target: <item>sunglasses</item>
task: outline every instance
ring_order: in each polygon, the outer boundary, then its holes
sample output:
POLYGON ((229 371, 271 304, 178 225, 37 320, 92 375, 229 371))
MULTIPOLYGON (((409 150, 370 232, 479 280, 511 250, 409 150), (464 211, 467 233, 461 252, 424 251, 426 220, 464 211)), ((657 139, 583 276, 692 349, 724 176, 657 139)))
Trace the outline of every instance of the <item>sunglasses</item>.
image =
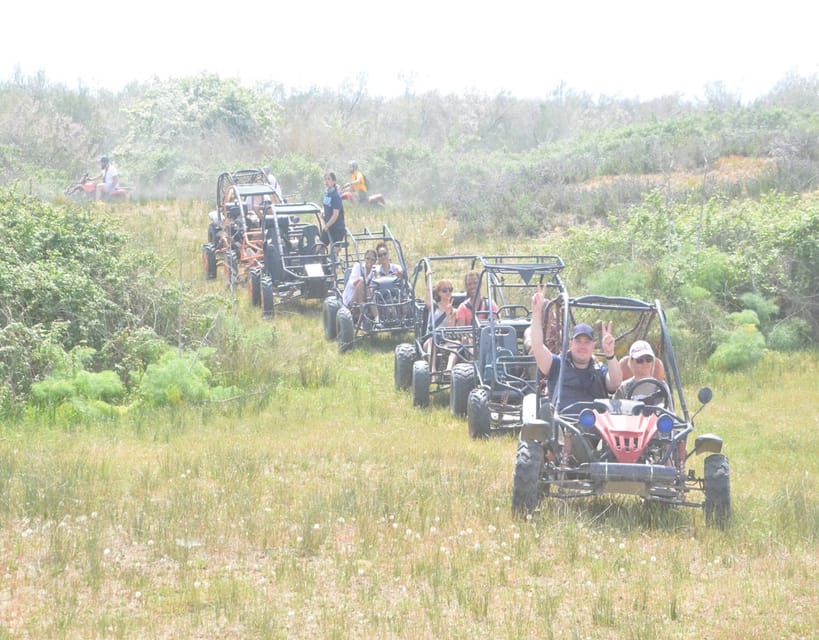
POLYGON ((387 257, 389 254, 385 252, 380 252, 379 254, 378 252, 378 257, 387 257))
POLYGON ((651 356, 643 356, 639 357, 634 360, 639 364, 645 364, 653 362, 654 358, 651 356))
POLYGON ((439 292, 444 293, 450 293, 454 290, 451 288, 447 287, 443 287, 439 289, 439 292))

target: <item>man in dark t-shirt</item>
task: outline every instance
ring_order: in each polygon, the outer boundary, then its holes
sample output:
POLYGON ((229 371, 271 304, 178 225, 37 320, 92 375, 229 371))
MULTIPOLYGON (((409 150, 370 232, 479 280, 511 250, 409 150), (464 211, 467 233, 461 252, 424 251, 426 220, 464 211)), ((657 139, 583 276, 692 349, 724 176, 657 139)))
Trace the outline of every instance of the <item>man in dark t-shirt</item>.
POLYGON ((531 328, 532 350, 541 373, 546 376, 550 397, 554 399, 557 392, 557 383, 561 367, 565 367, 557 409, 562 410, 573 403, 603 398, 616 391, 622 381, 622 373, 619 362, 615 355, 615 339, 611 331, 611 323, 602 323, 601 344, 607 365, 599 365, 594 358, 595 336, 592 327, 586 324, 579 324, 573 327, 568 353, 563 357, 551 353, 544 345, 542 320, 544 309, 548 301, 544 295, 545 289, 539 286, 532 298, 532 319, 531 328))
POLYGON ((336 177, 334 173, 328 172, 325 176, 325 183, 326 189, 323 200, 324 210, 323 216, 324 226, 321 236, 323 243, 328 246, 336 242, 341 242, 345 239, 346 231, 343 202, 337 188, 336 177))

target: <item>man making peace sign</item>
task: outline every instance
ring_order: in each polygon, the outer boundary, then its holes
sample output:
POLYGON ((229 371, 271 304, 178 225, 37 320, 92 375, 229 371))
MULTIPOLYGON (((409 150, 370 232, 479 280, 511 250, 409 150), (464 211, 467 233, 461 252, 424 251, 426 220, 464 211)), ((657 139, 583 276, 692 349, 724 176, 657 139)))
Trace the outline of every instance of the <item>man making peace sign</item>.
POLYGON ((554 398, 554 394, 560 372, 561 366, 565 366, 558 409, 561 410, 577 402, 586 402, 601 398, 606 398, 617 389, 622 381, 622 373, 619 362, 615 355, 615 339, 611 332, 612 322, 602 323, 601 334, 601 344, 607 364, 599 364, 594 358, 595 337, 593 328, 587 324, 577 324, 572 330, 568 351, 564 357, 554 354, 545 347, 543 337, 543 312, 548 301, 544 294, 545 289, 539 286, 532 298, 532 316, 531 329, 532 351, 540 371, 546 377, 550 398, 554 398))

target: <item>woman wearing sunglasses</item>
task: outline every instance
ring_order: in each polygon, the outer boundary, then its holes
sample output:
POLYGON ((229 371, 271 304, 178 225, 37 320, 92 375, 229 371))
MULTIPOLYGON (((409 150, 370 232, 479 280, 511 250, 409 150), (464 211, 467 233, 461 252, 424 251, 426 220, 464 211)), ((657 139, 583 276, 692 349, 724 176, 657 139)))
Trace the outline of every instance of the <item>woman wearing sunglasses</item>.
MULTIPOLYGON (((428 297, 427 302, 428 308, 432 310, 432 317, 433 329, 455 325, 455 312, 452 299, 453 289, 452 281, 448 279, 441 279, 433 287, 431 299, 428 297)), ((433 347, 433 341, 431 337, 425 341, 424 349, 426 353, 430 355, 431 371, 436 371, 437 354, 430 352, 433 347)))
POLYGON ((390 262, 390 257, 388 248, 386 243, 382 241, 376 245, 377 256, 376 277, 384 277, 388 276, 403 277, 403 272, 401 266, 390 262))
POLYGON ((630 398, 641 380, 647 378, 657 379, 662 385, 668 398, 670 394, 664 380, 664 369, 661 361, 657 359, 650 344, 643 340, 637 340, 631 345, 628 356, 625 360, 623 369, 625 375, 630 371, 632 376, 624 380, 613 396, 617 398, 630 398))

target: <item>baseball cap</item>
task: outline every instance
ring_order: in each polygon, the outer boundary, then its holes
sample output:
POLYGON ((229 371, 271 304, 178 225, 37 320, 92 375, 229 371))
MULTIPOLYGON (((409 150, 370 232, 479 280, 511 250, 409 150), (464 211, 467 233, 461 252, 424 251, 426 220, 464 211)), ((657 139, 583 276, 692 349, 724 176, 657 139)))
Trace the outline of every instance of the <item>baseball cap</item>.
POLYGON ((582 323, 575 326, 572 332, 572 339, 574 339, 581 335, 585 335, 593 340, 595 337, 593 328, 589 324, 582 323))
POLYGON ((636 359, 642 356, 647 355, 654 357, 655 355, 649 343, 643 340, 636 340, 631 346, 629 350, 629 358, 636 359))

